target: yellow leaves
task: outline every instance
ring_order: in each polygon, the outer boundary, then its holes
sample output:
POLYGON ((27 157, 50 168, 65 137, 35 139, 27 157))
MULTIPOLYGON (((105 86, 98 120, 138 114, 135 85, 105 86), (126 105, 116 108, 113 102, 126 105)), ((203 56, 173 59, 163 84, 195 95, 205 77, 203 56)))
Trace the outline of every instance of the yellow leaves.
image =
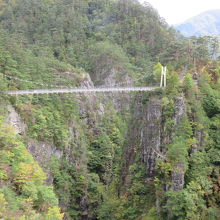
POLYGON ((200 123, 196 123, 197 129, 200 130, 204 129, 204 125, 200 123))
POLYGON ((28 219, 44 219, 45 212, 48 211, 48 219, 59 220, 63 218, 63 214, 61 214, 58 207, 55 207, 58 203, 57 199, 53 191, 53 189, 46 186, 44 186, 46 177, 46 175, 28 151, 10 126, 5 125, 0 123, 0 184, 4 184, 5 188, 9 191, 3 193, 11 192, 10 196, 6 196, 7 200, 5 200, 4 195, 0 193, 0 219, 2 218, 23 220, 28 219), (12 203, 12 199, 15 199, 15 203, 19 208, 19 212, 15 213, 16 212, 10 210, 12 203), (44 210, 40 210, 41 203, 46 207, 44 210), (40 214, 41 211, 44 214, 40 214), (15 198, 15 194, 17 198, 15 198))
POLYGON ((202 189, 201 185, 195 181, 192 181, 188 184, 187 189, 191 192, 196 192, 199 193, 197 192, 202 190, 202 189))
POLYGON ((27 182, 34 182, 38 184, 43 184, 44 180, 46 179, 46 175, 45 174, 36 162, 28 163, 21 162, 16 168, 16 176, 14 180, 15 183, 22 184, 27 184, 27 182))
POLYGON ((14 153, 9 151, 7 151, 7 156, 10 158, 14 157, 14 153))
POLYGON ((7 179, 8 177, 7 172, 3 169, 1 167, 0 172, 0 182, 2 182, 2 181, 7 179))
POLYGON ((33 177, 32 173, 33 171, 33 167, 29 164, 24 163, 20 163, 18 167, 18 169, 16 175, 15 182, 18 183, 25 183, 27 181, 31 181, 33 177))
POLYGON ((54 207, 49 208, 49 209, 45 217, 45 220, 62 220, 64 216, 64 214, 62 213, 60 213, 60 209, 56 206, 54 207))
POLYGON ((5 149, 9 149, 13 147, 18 146, 20 143, 17 139, 15 135, 15 131, 14 128, 5 124, 0 124, 0 149, 4 148, 5 149))
POLYGON ((193 137, 194 138, 191 138, 187 139, 187 144, 189 147, 193 147, 196 146, 197 142, 198 143, 197 139, 193 137))
POLYGON ((10 164, 10 163, 13 159, 14 155, 15 154, 10 151, 4 150, 0 150, 0 166, 4 166, 8 164, 10 164))
POLYGON ((6 217, 5 216, 5 214, 4 214, 6 211, 6 207, 7 203, 5 199, 3 194, 0 194, 0 218, 6 217))
POLYGON ((158 160, 157 163, 157 169, 160 174, 164 174, 166 178, 167 177, 168 177, 171 172, 172 170, 173 172, 173 167, 171 163, 162 161, 160 160, 158 160))

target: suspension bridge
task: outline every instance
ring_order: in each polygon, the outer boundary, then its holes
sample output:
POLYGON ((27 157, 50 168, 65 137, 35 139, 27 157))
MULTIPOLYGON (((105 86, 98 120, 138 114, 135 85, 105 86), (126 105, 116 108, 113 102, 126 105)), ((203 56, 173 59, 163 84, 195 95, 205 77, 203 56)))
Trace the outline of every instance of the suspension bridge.
MULTIPOLYGON (((115 85, 115 87, 102 87, 84 88, 80 87, 70 88, 58 88, 44 89, 24 90, 20 90, 8 91, 7 94, 10 95, 27 95, 42 94, 46 94, 73 93, 104 93, 123 92, 147 92, 154 91, 159 88, 164 87, 166 87, 166 67, 162 67, 161 75, 161 79, 160 86, 140 87, 123 87, 115 85)), ((14 78, 18 80, 20 79, 16 78, 14 78)), ((28 81, 26 82, 30 82, 32 81, 28 81)), ((34 84, 38 84, 40 83, 36 83, 34 84)), ((9 77, 12 78, 14 77, 9 77)))
POLYGON ((99 92, 103 93, 110 92, 126 92, 145 91, 153 91, 160 87, 115 87, 117 88, 111 87, 106 87, 100 88, 97 87, 93 88, 76 88, 58 89, 44 89, 30 90, 26 90, 8 91, 7 94, 10 95, 22 95, 41 94, 51 94, 68 93, 95 93, 99 92))

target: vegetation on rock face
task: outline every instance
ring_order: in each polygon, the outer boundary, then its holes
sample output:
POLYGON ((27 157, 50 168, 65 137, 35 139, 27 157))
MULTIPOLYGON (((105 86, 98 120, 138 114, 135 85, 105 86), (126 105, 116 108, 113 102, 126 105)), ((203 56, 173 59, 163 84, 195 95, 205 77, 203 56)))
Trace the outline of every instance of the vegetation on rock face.
MULTIPOLYGON (((62 219, 64 212, 66 219, 172 219, 218 219, 220 183, 219 178, 220 87, 220 62, 209 59, 215 58, 218 51, 218 42, 215 38, 201 37, 184 38, 169 27, 150 5, 140 5, 136 0, 52 0, 24 0, 8 1, 0 0, 0 130, 0 218, 11 219, 62 219), (103 85, 114 75, 114 82, 121 83, 128 79, 142 85, 159 85, 162 65, 167 65, 167 89, 145 94, 130 95, 130 111, 122 110, 112 99, 100 96, 76 96, 72 94, 9 97, 4 94, 8 90, 79 86, 84 84, 90 86, 91 82, 86 77, 89 72, 95 84, 103 85), (47 164, 43 164, 43 169, 51 174, 53 187, 45 184, 46 175, 35 160, 25 148, 25 143, 33 139, 37 142, 53 146, 53 156, 47 164), (13 106, 27 125, 25 135, 15 135, 12 128, 4 124, 4 120, 7 116, 7 105, 13 106), (159 146, 152 146, 153 150, 144 148, 143 132, 153 124, 157 125, 158 131, 149 131, 160 140, 159 146), (147 165, 155 163, 154 177, 149 177, 147 165), (154 118, 148 119, 146 109, 151 112, 154 118), (157 104, 150 109, 151 100, 157 100, 157 104), (156 120, 157 114, 161 114, 160 120, 156 120), (151 153, 147 162, 145 156, 151 153)), ((30 152, 39 159, 35 152, 30 152)))
POLYGON ((0 129, 0 164, 1 168, 0 175, 0 182, 1 186, 0 193, 0 202, 1 200, 0 215, 2 218, 13 219, 62 219, 63 214, 60 214, 58 206, 58 200, 53 191, 53 187, 45 185, 46 176, 37 163, 26 149, 24 145, 15 134, 13 128, 4 124, 1 120, 0 129))

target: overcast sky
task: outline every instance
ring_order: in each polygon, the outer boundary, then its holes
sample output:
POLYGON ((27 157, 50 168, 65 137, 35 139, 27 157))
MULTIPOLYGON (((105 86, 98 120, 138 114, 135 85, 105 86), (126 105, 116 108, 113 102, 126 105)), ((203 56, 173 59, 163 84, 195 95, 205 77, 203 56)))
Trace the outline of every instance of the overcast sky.
POLYGON ((138 0, 141 2, 148 2, 157 9, 160 15, 165 18, 166 21, 170 24, 177 24, 182 22, 192 17, 201 13, 202 12, 213 9, 220 9, 220 0, 138 0))

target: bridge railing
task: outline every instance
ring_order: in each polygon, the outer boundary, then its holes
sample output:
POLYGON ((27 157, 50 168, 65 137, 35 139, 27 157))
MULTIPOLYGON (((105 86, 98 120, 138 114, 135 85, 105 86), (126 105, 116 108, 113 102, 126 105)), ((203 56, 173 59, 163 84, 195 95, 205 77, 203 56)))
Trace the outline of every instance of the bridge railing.
POLYGON ((93 93, 100 92, 104 92, 102 93, 109 92, 120 92, 145 91, 153 91, 160 87, 126 87, 108 88, 110 87, 100 88, 95 87, 93 88, 77 88, 59 89, 44 89, 30 90, 26 90, 8 91, 7 94, 10 95, 20 95, 39 94, 44 94, 69 93, 88 93, 95 92, 93 93))

